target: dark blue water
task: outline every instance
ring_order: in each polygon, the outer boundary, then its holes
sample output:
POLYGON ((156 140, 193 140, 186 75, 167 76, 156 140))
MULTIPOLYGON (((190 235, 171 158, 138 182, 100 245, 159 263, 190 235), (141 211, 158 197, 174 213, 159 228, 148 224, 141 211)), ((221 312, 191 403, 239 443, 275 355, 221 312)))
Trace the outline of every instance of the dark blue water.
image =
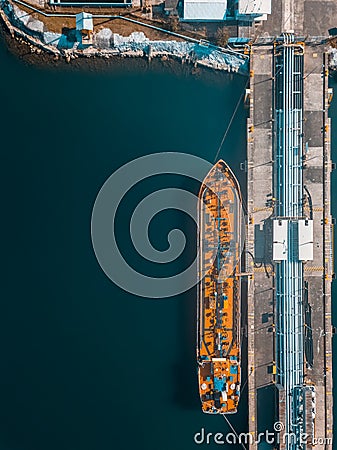
MULTIPOLYGON (((185 449, 197 447, 192 438, 203 426, 209 431, 226 431, 224 418, 205 417, 200 411, 195 362, 195 327, 196 289, 168 300, 150 300, 137 298, 117 288, 102 272, 93 253, 90 236, 91 211, 98 191, 108 176, 125 163, 145 154, 169 151, 189 153, 213 161, 224 132, 246 82, 245 78, 213 75, 184 76, 160 70, 127 72, 121 71, 88 73, 66 70, 49 70, 26 66, 10 55, 1 44, 1 117, 3 244, 2 310, 0 315, 1 359, 0 448, 14 450, 58 450, 185 449)), ((239 165, 245 158, 245 111, 240 107, 221 154, 240 176, 239 165)), ((239 414, 233 420, 238 431, 246 426, 247 410, 243 399, 239 414)), ((159 248, 167 242, 167 229, 158 226, 152 237, 159 248)), ((194 227, 184 218, 172 215, 163 222, 187 229, 194 227)), ((140 190, 157 189, 163 180, 155 180, 140 190)), ((189 252, 195 251, 195 238, 193 232, 189 252)), ((188 261, 188 254, 177 266, 177 270, 188 261)), ((199 186, 191 185, 192 191, 196 192, 199 186)))
MULTIPOLYGON (((0 328, 1 343, 0 448, 6 450, 116 450, 129 449, 152 450, 197 449, 192 437, 203 427, 210 432, 228 432, 224 418, 204 416, 200 411, 195 363, 195 323, 196 289, 167 300, 140 299, 119 289, 104 275, 97 262, 91 245, 90 228, 91 211, 97 194, 107 177, 124 164, 142 155, 169 151, 189 153, 213 161, 232 114, 246 84, 246 78, 204 74, 179 76, 173 71, 153 70, 132 72, 120 70, 91 73, 66 70, 49 70, 26 66, 8 53, 3 43, 0 47, 1 73, 1 107, 0 111, 2 171, 2 270, 0 328)), ((229 163, 244 185, 244 175, 238 168, 245 157, 245 130, 246 112, 241 105, 219 156, 229 163)), ((176 266, 179 272, 195 249, 193 227, 186 218, 172 214, 162 220, 152 232, 154 244, 165 247, 168 224, 192 230, 189 251, 176 266)), ((238 432, 246 430, 247 404, 244 392, 238 414, 230 418, 238 432)), ((179 186, 181 179, 155 180, 140 188, 139 196, 170 181, 179 186)), ((337 118, 337 101, 331 108, 332 117, 337 118)), ((333 140, 337 142, 336 125, 333 131, 333 140)), ((191 184, 191 190, 197 192, 198 186, 191 184)), ((159 269, 152 274, 160 277, 159 269)), ((214 444, 207 448, 220 448, 214 444)))

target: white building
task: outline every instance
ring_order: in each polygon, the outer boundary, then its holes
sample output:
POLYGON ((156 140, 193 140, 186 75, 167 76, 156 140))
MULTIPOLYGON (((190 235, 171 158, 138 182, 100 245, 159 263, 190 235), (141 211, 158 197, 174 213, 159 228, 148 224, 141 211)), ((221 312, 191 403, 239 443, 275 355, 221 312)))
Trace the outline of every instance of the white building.
POLYGON ((76 14, 76 29, 81 35, 81 40, 82 44, 84 44, 88 45, 92 44, 92 35, 94 27, 93 25, 93 21, 92 14, 86 12, 82 12, 78 14, 76 14))
POLYGON ((237 19, 242 20, 267 20, 268 14, 271 14, 271 0, 237 0, 238 4, 236 13, 237 19))
POLYGON ((184 0, 184 20, 197 21, 221 21, 226 20, 227 4, 227 0, 184 0))
POLYGON ((86 12, 82 12, 78 14, 76 14, 76 30, 80 31, 84 31, 88 32, 89 31, 93 31, 93 21, 92 14, 86 12))
POLYGON ((291 221, 287 219, 273 219, 273 261, 286 261, 288 258, 288 248, 289 232, 290 228, 297 233, 297 239, 293 242, 297 243, 297 249, 294 249, 299 261, 308 261, 313 260, 313 220, 305 219, 301 219, 297 221, 291 221))
POLYGON ((230 17, 226 15, 228 14, 227 7, 227 0, 184 0, 184 10, 183 19, 187 21, 224 21, 227 19, 234 19, 245 21, 262 20, 266 20, 269 14, 271 14, 271 0, 235 0, 235 17, 230 17))

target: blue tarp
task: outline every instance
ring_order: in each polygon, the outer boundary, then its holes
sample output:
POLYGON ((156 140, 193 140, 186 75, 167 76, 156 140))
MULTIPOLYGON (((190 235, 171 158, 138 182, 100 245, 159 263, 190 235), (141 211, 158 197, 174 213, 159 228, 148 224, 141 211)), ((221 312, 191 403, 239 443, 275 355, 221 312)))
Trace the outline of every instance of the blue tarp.
POLYGON ((238 368, 237 366, 233 366, 233 364, 230 368, 230 373, 233 374, 237 374, 238 372, 238 368))
POLYGON ((217 377, 214 377, 214 389, 219 390, 217 391, 222 391, 224 388, 224 380, 217 377))

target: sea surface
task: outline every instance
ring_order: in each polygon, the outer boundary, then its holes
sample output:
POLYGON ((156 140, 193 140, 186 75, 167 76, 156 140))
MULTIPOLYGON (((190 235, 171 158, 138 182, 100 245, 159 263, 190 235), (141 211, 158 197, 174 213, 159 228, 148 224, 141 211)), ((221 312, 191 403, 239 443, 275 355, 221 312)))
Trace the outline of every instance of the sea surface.
MULTIPOLYGON (((26 65, 7 51, 4 42, 0 41, 1 81, 0 126, 2 214, 2 269, 0 327, 0 450, 186 450, 199 448, 242 448, 235 446, 196 444, 193 437, 204 428, 206 432, 229 432, 224 418, 202 415, 199 403, 195 359, 195 338, 196 288, 170 299, 144 299, 125 292, 112 283, 100 268, 93 251, 90 233, 91 214, 95 199, 103 183, 114 171, 136 158, 156 152, 184 152, 214 162, 227 126, 232 123, 219 154, 233 169, 244 187, 245 174, 239 169, 246 152, 245 124, 247 112, 241 102, 232 121, 232 116, 248 79, 235 75, 165 69, 160 66, 130 70, 119 68, 87 72, 62 68, 53 69, 26 65)), ((161 265, 147 265, 135 259, 128 231, 130 214, 143 197, 166 185, 182 186, 197 194, 198 185, 163 175, 148 180, 133 190, 120 213, 120 245, 131 265, 141 271, 150 270, 149 276, 161 277, 166 272, 161 265)), ((195 254, 195 226, 186 215, 168 210, 148 229, 155 248, 166 250, 169 229, 180 228, 187 233, 187 250, 168 273, 180 272, 195 254)), ((237 433, 247 429, 247 388, 243 393, 238 414, 229 418, 237 433)), ((337 100, 332 106, 334 155, 337 143, 337 100)), ((334 304, 334 317, 337 324, 337 310, 334 304)), ((336 193, 336 175, 332 186, 336 193)))

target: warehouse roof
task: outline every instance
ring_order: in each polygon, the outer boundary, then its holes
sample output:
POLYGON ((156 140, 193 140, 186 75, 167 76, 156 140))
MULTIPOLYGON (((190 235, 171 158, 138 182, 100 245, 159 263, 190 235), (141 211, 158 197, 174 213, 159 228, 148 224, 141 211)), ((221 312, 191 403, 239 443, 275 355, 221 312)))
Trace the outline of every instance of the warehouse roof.
POLYGON ((226 13, 227 7, 227 0, 184 0, 184 19, 189 20, 218 21, 225 20, 226 13))
POLYGON ((271 14, 271 0, 239 0, 238 3, 238 13, 241 15, 256 15, 271 14))

